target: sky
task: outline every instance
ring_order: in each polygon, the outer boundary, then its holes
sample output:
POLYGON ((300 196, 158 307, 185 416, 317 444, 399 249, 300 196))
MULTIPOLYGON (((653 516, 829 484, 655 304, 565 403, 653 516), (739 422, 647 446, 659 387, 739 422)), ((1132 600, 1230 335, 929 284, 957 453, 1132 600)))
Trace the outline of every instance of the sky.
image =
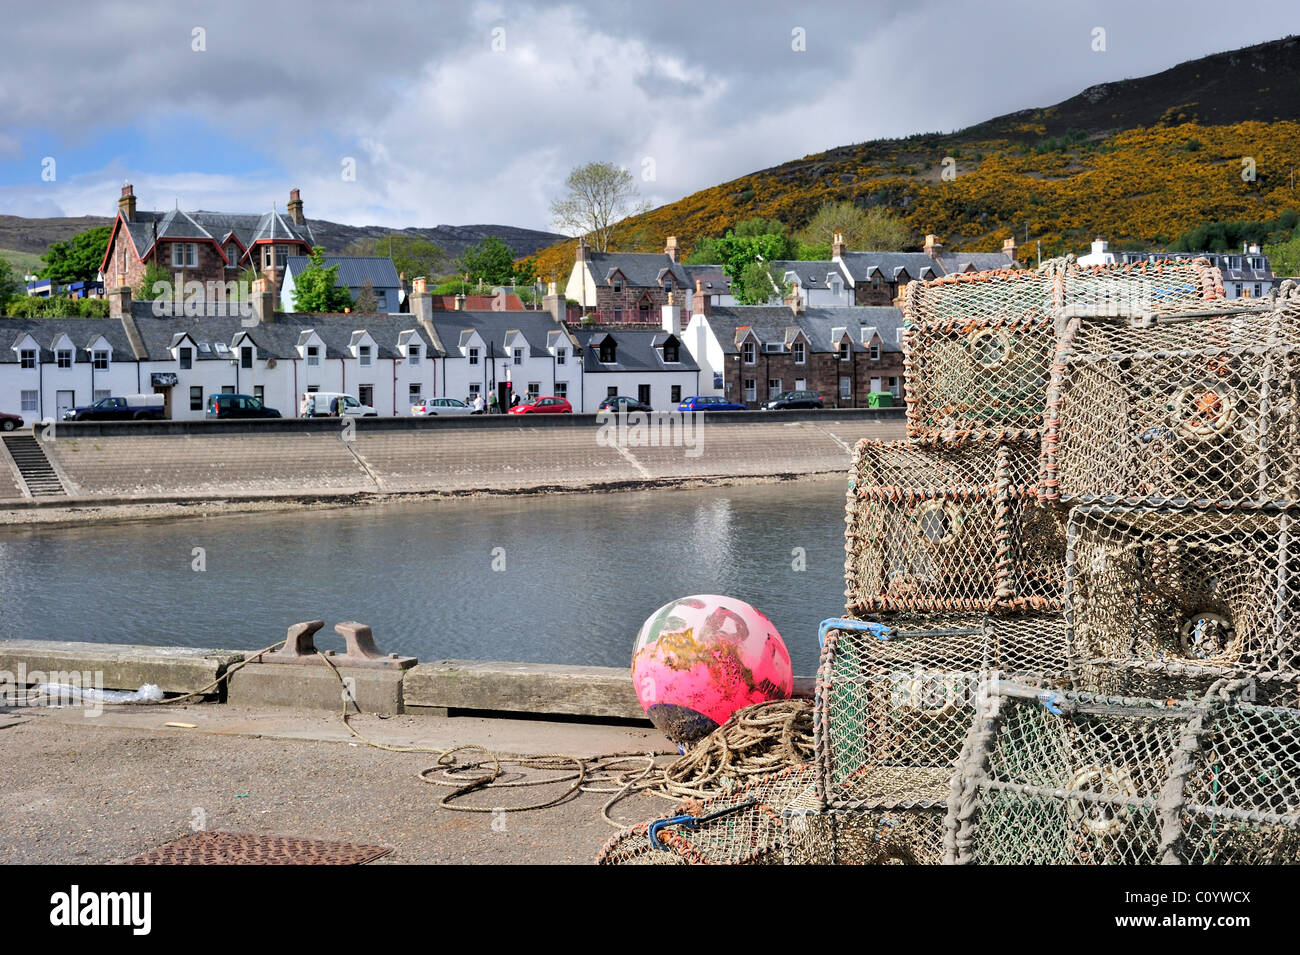
POLYGON ((132 181, 141 209, 283 210, 290 189, 300 187, 307 217, 398 228, 491 223, 551 230, 550 208, 571 168, 593 160, 611 161, 632 171, 643 199, 658 205, 769 166, 841 145, 920 132, 951 131, 1013 110, 1055 104, 1094 84, 1154 73, 1189 59, 1300 32, 1294 3, 1262 0, 1240 16, 1220 2, 1143 3, 940 2, 710 3, 705 0, 575 3, 416 0, 370 4, 174 0, 168 4, 49 1, 6 12, 0 44, 0 214, 35 216, 114 215, 122 182, 132 181))

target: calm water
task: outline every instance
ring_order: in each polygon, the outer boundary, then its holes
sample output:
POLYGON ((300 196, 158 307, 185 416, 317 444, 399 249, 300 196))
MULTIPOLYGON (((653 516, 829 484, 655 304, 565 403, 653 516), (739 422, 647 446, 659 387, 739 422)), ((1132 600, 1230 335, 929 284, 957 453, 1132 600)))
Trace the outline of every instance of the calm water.
POLYGON ((768 486, 398 504, 284 514, 230 515, 165 523, 0 532, 0 634, 13 637, 253 649, 284 639, 286 625, 302 619, 325 619, 318 645, 342 647, 333 623, 352 618, 372 625, 380 649, 429 659, 458 658, 627 666, 637 629, 649 614, 674 597, 710 591, 738 596, 768 614, 787 642, 798 674, 815 672, 817 623, 843 607, 843 481, 821 479, 768 486), (193 548, 205 549, 206 571, 193 571, 193 548), (805 552, 806 571, 794 571, 795 547, 805 552))

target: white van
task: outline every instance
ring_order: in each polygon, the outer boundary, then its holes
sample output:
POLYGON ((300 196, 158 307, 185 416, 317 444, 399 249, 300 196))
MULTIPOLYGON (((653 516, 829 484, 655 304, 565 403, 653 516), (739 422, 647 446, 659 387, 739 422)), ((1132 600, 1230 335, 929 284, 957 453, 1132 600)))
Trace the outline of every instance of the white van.
POLYGON ((299 409, 300 417, 330 417, 333 399, 340 399, 343 404, 343 414, 349 416, 378 416, 373 407, 361 404, 357 398, 347 394, 327 392, 304 392, 301 397, 299 409))

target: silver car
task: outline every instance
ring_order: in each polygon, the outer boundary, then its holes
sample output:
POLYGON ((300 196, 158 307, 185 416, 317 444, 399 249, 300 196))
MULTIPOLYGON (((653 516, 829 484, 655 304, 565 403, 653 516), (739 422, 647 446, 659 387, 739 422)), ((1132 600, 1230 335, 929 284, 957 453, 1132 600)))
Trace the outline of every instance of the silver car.
POLYGON ((458 399, 449 397, 425 399, 412 407, 411 414, 417 416, 462 415, 468 415, 477 413, 473 407, 458 399))

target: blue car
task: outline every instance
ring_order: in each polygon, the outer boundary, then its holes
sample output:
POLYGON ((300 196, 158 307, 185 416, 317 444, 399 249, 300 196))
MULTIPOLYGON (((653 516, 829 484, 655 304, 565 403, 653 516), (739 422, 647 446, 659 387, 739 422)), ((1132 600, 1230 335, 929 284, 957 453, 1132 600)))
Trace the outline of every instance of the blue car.
POLYGON ((678 410, 685 411, 711 412, 716 411, 744 411, 748 408, 743 404, 732 402, 720 396, 697 395, 686 398, 678 405, 678 410))

